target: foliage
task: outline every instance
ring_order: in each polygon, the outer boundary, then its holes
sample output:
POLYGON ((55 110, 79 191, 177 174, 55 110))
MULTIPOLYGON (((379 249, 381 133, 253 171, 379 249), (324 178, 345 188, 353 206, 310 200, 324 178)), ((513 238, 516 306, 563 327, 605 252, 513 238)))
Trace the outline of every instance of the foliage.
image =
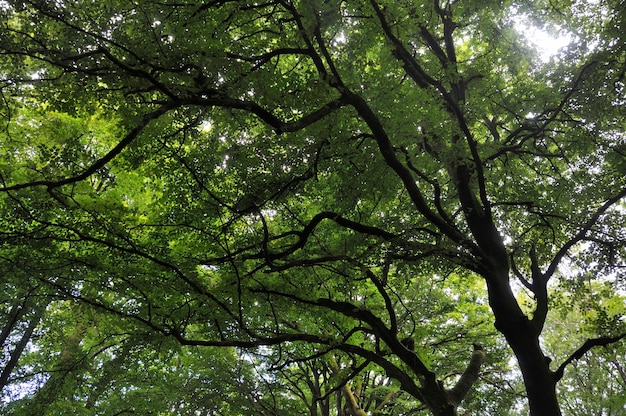
POLYGON ((0 113, 3 119, 0 171, 0 262, 3 290, 3 363, 13 363, 2 386, 6 412, 50 414, 79 412, 160 414, 356 414, 504 414, 520 407, 519 394, 526 395, 531 415, 558 415, 557 382, 564 412, 586 398, 568 391, 579 351, 589 362, 580 372, 600 377, 598 368, 619 361, 588 351, 594 346, 617 344, 625 335, 623 298, 614 294, 624 288, 626 181, 624 1, 524 1, 409 2, 365 0, 334 2, 306 0, 175 2, 109 0, 105 2, 8 1, 0 3, 0 113), (576 39, 551 60, 543 60, 514 29, 521 19, 576 39), (583 320, 568 318, 570 341, 554 354, 557 311, 581 313, 583 320), (513 352, 525 385, 521 394, 508 365, 513 352), (577 326, 589 341, 573 337, 577 326), (550 365, 548 352, 560 360, 550 365))

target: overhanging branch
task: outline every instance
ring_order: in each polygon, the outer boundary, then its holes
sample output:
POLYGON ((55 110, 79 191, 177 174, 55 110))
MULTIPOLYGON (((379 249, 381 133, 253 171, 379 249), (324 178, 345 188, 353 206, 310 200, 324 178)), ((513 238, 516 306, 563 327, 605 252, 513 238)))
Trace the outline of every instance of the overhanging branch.
POLYGON ((544 274, 546 281, 554 274, 561 261, 572 247, 586 238, 586 234, 593 228, 604 214, 613 206, 626 197, 626 187, 612 197, 608 199, 602 204, 582 227, 577 234, 573 236, 570 240, 566 242, 556 254, 544 274))
POLYGON ((255 115, 274 130, 278 134, 298 131, 322 119, 328 115, 348 104, 343 96, 327 103, 316 110, 304 115, 295 121, 286 122, 275 116, 272 112, 255 102, 233 98, 226 95, 223 91, 217 90, 208 90, 201 92, 199 97, 180 98, 181 104, 191 105, 203 107, 219 107, 246 111, 255 115))
POLYGON ((601 337, 589 339, 579 348, 562 363, 554 373, 555 381, 559 381, 563 377, 565 368, 574 361, 579 359, 592 348, 596 346, 606 346, 619 341, 626 337, 626 333, 613 337, 601 337))
POLYGON ((0 187, 0 191, 6 192, 33 187, 42 186, 51 189, 58 188, 65 185, 79 182, 96 173, 117 156, 128 146, 134 141, 150 122, 157 119, 173 109, 178 107, 179 103, 172 101, 168 101, 152 112, 145 114, 139 124, 129 131, 123 139, 107 153, 82 172, 74 176, 68 178, 56 180, 46 180, 34 181, 13 185, 0 187))

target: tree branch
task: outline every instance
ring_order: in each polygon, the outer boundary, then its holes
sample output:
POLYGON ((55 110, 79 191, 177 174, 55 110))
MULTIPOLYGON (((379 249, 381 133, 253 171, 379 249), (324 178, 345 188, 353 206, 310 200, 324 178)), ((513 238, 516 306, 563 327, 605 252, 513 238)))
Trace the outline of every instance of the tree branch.
POLYGON ((462 375, 453 388, 447 391, 451 401, 456 407, 460 404, 478 378, 481 365, 485 362, 485 353, 482 346, 474 344, 474 349, 469 363, 462 375))
POLYGON ((604 202, 582 227, 576 235, 564 244, 554 257, 544 274, 546 280, 549 280, 550 278, 556 271, 558 266, 569 250, 576 244, 584 240, 586 235, 606 212, 617 203, 624 198, 626 198, 626 187, 615 195, 604 202))
POLYGON ((145 114, 139 124, 129 131, 123 139, 105 155, 79 174, 71 177, 55 181, 45 180, 35 181, 13 185, 0 187, 0 192, 4 192, 40 186, 46 187, 50 190, 56 188, 81 181, 94 174, 117 156, 128 146, 133 142, 150 122, 162 116, 171 110, 178 107, 180 104, 174 101, 169 101, 161 105, 156 111, 145 114))
POLYGON ((218 107, 242 110, 252 113, 273 129, 278 134, 298 131, 322 119, 333 112, 345 106, 347 103, 344 96, 329 102, 318 109, 310 113, 303 116, 296 121, 288 122, 283 121, 277 117, 270 111, 255 102, 242 100, 229 97, 224 92, 217 90, 207 90, 201 93, 199 97, 180 98, 181 104, 191 105, 203 107, 218 107))
POLYGON ((562 363, 554 373, 555 381, 559 381, 563 377, 566 366, 574 361, 579 359, 587 352, 592 348, 596 346, 606 346, 619 341, 626 337, 626 333, 613 337, 601 337, 589 339, 579 348, 562 363))

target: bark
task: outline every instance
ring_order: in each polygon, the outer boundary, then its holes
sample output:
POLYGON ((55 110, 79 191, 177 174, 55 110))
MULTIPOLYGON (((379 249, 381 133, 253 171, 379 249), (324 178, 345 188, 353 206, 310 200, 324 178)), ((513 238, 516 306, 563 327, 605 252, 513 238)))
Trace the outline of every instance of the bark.
MULTIPOLYGON (((445 402, 433 403, 428 403, 428 407, 435 416, 458 416, 457 410, 456 410, 478 378, 481 367, 485 360, 485 353, 482 346, 474 345, 474 349, 472 356, 468 365, 459 379, 453 388, 444 392, 446 398, 445 402)), ((436 383, 442 388, 440 382, 436 383)), ((432 397, 440 397, 439 393, 438 395, 432 397)))
MULTIPOLYGON (((521 309, 512 290, 509 278, 510 269, 507 250, 495 224, 487 198, 481 194, 481 198, 477 198, 471 184, 471 174, 467 165, 460 163, 456 170, 459 197, 467 223, 480 251, 481 274, 487 283, 489 302, 495 318, 495 326, 505 337, 516 357, 523 377, 529 404, 531 416, 561 416, 556 393, 556 380, 550 369, 539 344, 539 338, 542 322, 531 322, 521 309)), ((476 166, 481 165, 477 159, 476 166)))
POLYGON ((389 392, 381 399, 382 400, 377 401, 374 412, 372 413, 377 414, 381 413, 384 408, 393 398, 401 393, 401 390, 394 390, 389 392))
POLYGON ((463 400, 479 376, 480 368, 485 360, 485 353, 482 346, 475 344, 470 362, 460 378, 456 384, 448 393, 451 402, 457 407, 463 400))
POLYGON ((486 277, 489 293, 490 304, 496 319, 496 327, 505 337, 516 357, 522 374, 529 404, 531 416, 562 416, 556 394, 556 380, 543 353, 539 344, 539 334, 536 327, 525 315, 520 309, 508 282, 508 275, 499 274, 501 276, 490 276, 486 277))
POLYGON ((352 390, 349 384, 344 384, 341 389, 343 395, 346 400, 345 411, 346 415, 355 416, 368 416, 366 412, 359 405, 357 397, 353 394, 352 390))
POLYGON ((434 416, 458 416, 455 405, 450 401, 448 396, 441 383, 433 377, 433 380, 427 380, 423 385, 422 391, 428 408, 434 416))

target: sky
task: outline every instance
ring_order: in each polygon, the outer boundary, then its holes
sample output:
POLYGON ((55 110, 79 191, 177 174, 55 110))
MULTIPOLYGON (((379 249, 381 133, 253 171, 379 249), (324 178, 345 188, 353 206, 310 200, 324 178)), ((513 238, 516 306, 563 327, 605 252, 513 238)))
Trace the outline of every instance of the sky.
POLYGON ((526 37, 527 40, 536 48, 544 62, 547 62, 552 57, 558 53, 560 49, 572 42, 573 38, 570 34, 563 34, 556 37, 553 35, 537 27, 530 25, 528 20, 522 15, 521 15, 516 18, 515 29, 526 37))

